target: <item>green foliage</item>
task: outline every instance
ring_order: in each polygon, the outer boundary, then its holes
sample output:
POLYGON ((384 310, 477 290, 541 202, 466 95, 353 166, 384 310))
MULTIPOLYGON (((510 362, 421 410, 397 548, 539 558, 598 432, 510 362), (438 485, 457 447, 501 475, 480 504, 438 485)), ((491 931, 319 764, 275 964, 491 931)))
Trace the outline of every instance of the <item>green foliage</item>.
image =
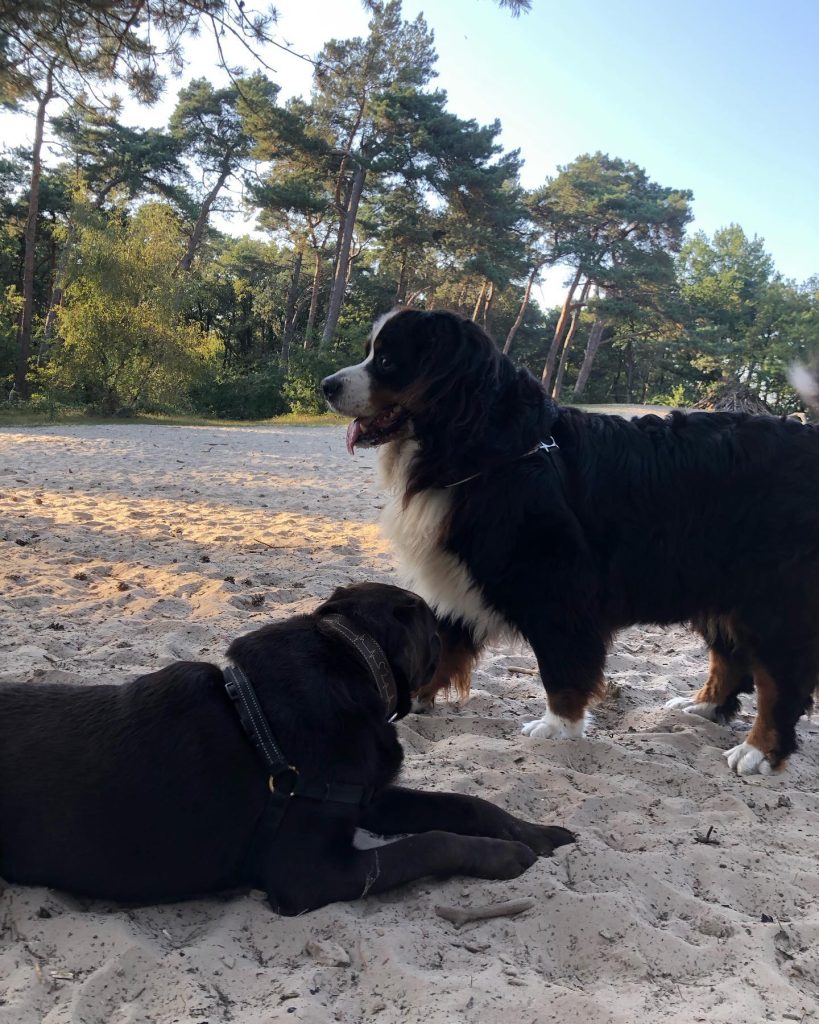
POLYGON ((291 411, 283 391, 283 375, 276 365, 255 369, 246 372, 239 368, 211 365, 211 373, 199 383, 193 385, 190 391, 190 407, 201 415, 222 419, 241 420, 256 420, 267 419, 291 411))
POLYGON ((59 94, 68 99, 94 83, 118 80, 144 103, 156 102, 164 85, 164 70, 168 67, 177 74, 183 67, 183 37, 197 32, 201 23, 248 41, 264 40, 275 15, 254 13, 242 3, 236 10, 228 0, 39 0, 23 3, 16 0, 0 0, 0 103, 13 104, 36 95, 49 68, 55 78, 59 94))
MULTIPOLYGON (((11 387, 16 356, 16 347, 17 329, 22 308, 22 298, 14 285, 9 285, 0 294, 0 378, 4 390, 8 391, 11 387)), ((6 396, 0 393, 0 400, 6 396)))
POLYGON ((113 112, 89 105, 86 97, 81 97, 52 121, 52 128, 65 147, 66 155, 72 163, 74 172, 90 195, 95 206, 101 207, 107 202, 120 203, 153 194, 173 201, 185 212, 192 212, 184 187, 189 177, 182 160, 182 143, 170 133, 156 128, 141 129, 121 124, 113 112))
MULTIPOLYGON (((253 39, 265 34, 265 22, 223 0, 45 0, 32 6, 0 0, 0 93, 12 103, 41 98, 51 68, 54 92, 70 102, 49 124, 61 143, 65 163, 42 171, 35 239, 23 244, 36 161, 34 151, 15 150, 0 157, 0 382, 13 375, 24 283, 31 323, 33 404, 49 413, 67 402, 108 412, 161 409, 240 419, 263 419, 288 411, 313 416, 326 408, 317 383, 325 373, 360 357, 373 319, 397 302, 473 315, 518 362, 540 376, 555 336, 563 335, 553 368, 568 389, 586 372, 585 400, 693 402, 726 378, 749 385, 779 412, 798 404, 784 377, 788 365, 819 353, 819 278, 800 285, 780 278, 761 239, 749 239, 737 225, 686 239, 692 194, 654 182, 636 163, 602 153, 582 154, 529 194, 520 186, 521 156, 502 147, 500 123, 481 125, 449 110, 446 94, 435 88, 435 40, 422 16, 405 22, 399 0, 366 0, 372 19, 366 37, 328 41, 319 54, 312 94, 277 107, 279 87, 262 73, 235 72, 225 87, 198 78, 182 89, 168 127, 146 129, 120 124, 118 107, 97 102, 99 83, 122 82, 149 101, 160 89, 163 52, 177 68, 182 38, 204 20, 253 39), (539 273, 561 265, 575 286, 563 316, 536 303, 539 273), (212 214, 237 209, 239 193, 264 236, 227 237, 212 227, 212 214)), ((528 0, 499 0, 514 13, 528 9, 528 0)))
POLYGON ((180 226, 170 207, 157 203, 147 203, 130 220, 120 216, 107 221, 88 212, 78 231, 76 267, 66 290, 66 304, 59 317, 62 346, 54 356, 56 385, 82 387, 87 404, 109 414, 124 409, 185 408, 191 386, 201 377, 208 358, 214 354, 214 346, 197 325, 186 322, 185 311, 187 282, 175 274, 184 242, 180 226))
POLYGON ((324 353, 300 351, 293 355, 282 388, 282 394, 290 411, 297 414, 319 414, 326 411, 327 406, 319 385, 320 380, 338 367, 338 363, 324 353))

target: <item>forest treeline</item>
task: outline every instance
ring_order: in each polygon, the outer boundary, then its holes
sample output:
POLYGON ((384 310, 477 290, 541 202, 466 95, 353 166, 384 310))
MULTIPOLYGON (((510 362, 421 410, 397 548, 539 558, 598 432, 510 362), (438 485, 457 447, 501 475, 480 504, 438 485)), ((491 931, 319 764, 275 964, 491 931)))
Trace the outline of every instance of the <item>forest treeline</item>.
POLYGON ((221 38, 233 32, 251 56, 270 35, 273 21, 226 0, 45 0, 33 6, 0 0, 0 100, 32 112, 34 147, 6 149, 0 160, 0 373, 4 401, 83 407, 104 415, 152 409, 247 419, 322 408, 316 379, 361 352, 372 319, 396 303, 457 310, 481 322, 509 355, 541 377, 550 393, 566 401, 693 403, 726 381, 748 386, 777 412, 799 405, 786 382, 787 367, 819 351, 819 276, 801 283, 783 279, 761 241, 733 223, 711 236, 687 233, 694 198, 689 190, 653 182, 636 163, 599 152, 581 155, 530 191, 520 186, 521 156, 500 145, 501 125, 459 118, 435 84, 434 40, 423 18, 404 21, 399 0, 371 0, 368 36, 327 42, 317 54, 311 95, 282 102, 268 69, 234 70, 226 87, 199 78, 180 90, 169 123, 162 129, 125 125, 116 104, 102 102, 101 87, 116 85, 149 103, 162 91, 162 64, 181 67, 184 42, 205 23, 221 38), (540 278, 557 266, 566 272, 563 306, 545 310, 536 300, 540 278), (214 216, 241 211, 254 217, 259 230, 241 239, 215 229, 214 216))

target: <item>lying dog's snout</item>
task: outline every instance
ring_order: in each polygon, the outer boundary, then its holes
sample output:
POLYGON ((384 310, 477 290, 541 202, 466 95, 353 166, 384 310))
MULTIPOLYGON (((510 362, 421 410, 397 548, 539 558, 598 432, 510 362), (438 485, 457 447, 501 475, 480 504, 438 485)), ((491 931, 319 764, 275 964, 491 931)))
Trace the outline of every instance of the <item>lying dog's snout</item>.
POLYGON ((326 399, 330 401, 338 395, 343 385, 343 381, 339 374, 334 374, 325 378, 321 382, 322 390, 326 399))

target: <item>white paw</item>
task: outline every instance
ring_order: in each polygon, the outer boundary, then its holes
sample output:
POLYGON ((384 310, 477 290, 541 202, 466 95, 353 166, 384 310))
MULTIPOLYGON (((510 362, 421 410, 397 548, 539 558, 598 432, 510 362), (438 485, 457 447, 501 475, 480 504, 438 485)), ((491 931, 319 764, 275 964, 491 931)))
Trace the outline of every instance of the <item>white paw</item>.
POLYGON ((584 735, 587 719, 585 715, 578 720, 570 720, 557 715, 547 710, 541 718, 523 725, 521 730, 523 735, 540 739, 558 739, 577 738, 584 735))
POLYGON ((677 696, 666 702, 665 708, 681 710, 686 713, 699 716, 713 722, 719 721, 719 717, 716 712, 717 705, 713 703, 704 701, 698 702, 689 697, 683 696, 677 696))
POLYGON ((761 774, 766 775, 772 774, 773 770, 769 760, 762 751, 747 742, 743 742, 725 753, 729 767, 739 775, 761 774))
POLYGON ((423 714, 431 712, 434 706, 433 701, 422 700, 417 697, 412 697, 410 712, 417 714, 423 714))

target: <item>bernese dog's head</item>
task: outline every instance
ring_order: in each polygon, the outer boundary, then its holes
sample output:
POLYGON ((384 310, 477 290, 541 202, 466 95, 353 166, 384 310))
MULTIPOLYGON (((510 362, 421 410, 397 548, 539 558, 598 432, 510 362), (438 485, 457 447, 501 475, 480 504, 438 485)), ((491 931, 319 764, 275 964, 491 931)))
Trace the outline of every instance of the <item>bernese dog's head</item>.
POLYGON ((322 388, 331 408, 352 419, 346 438, 350 453, 357 447, 372 447, 413 438, 418 441, 423 467, 415 485, 426 486, 455 478, 458 473, 476 472, 501 459, 519 454, 548 435, 557 409, 528 371, 516 368, 478 324, 453 312, 395 308, 376 321, 368 339, 364 360, 323 379, 322 388))

